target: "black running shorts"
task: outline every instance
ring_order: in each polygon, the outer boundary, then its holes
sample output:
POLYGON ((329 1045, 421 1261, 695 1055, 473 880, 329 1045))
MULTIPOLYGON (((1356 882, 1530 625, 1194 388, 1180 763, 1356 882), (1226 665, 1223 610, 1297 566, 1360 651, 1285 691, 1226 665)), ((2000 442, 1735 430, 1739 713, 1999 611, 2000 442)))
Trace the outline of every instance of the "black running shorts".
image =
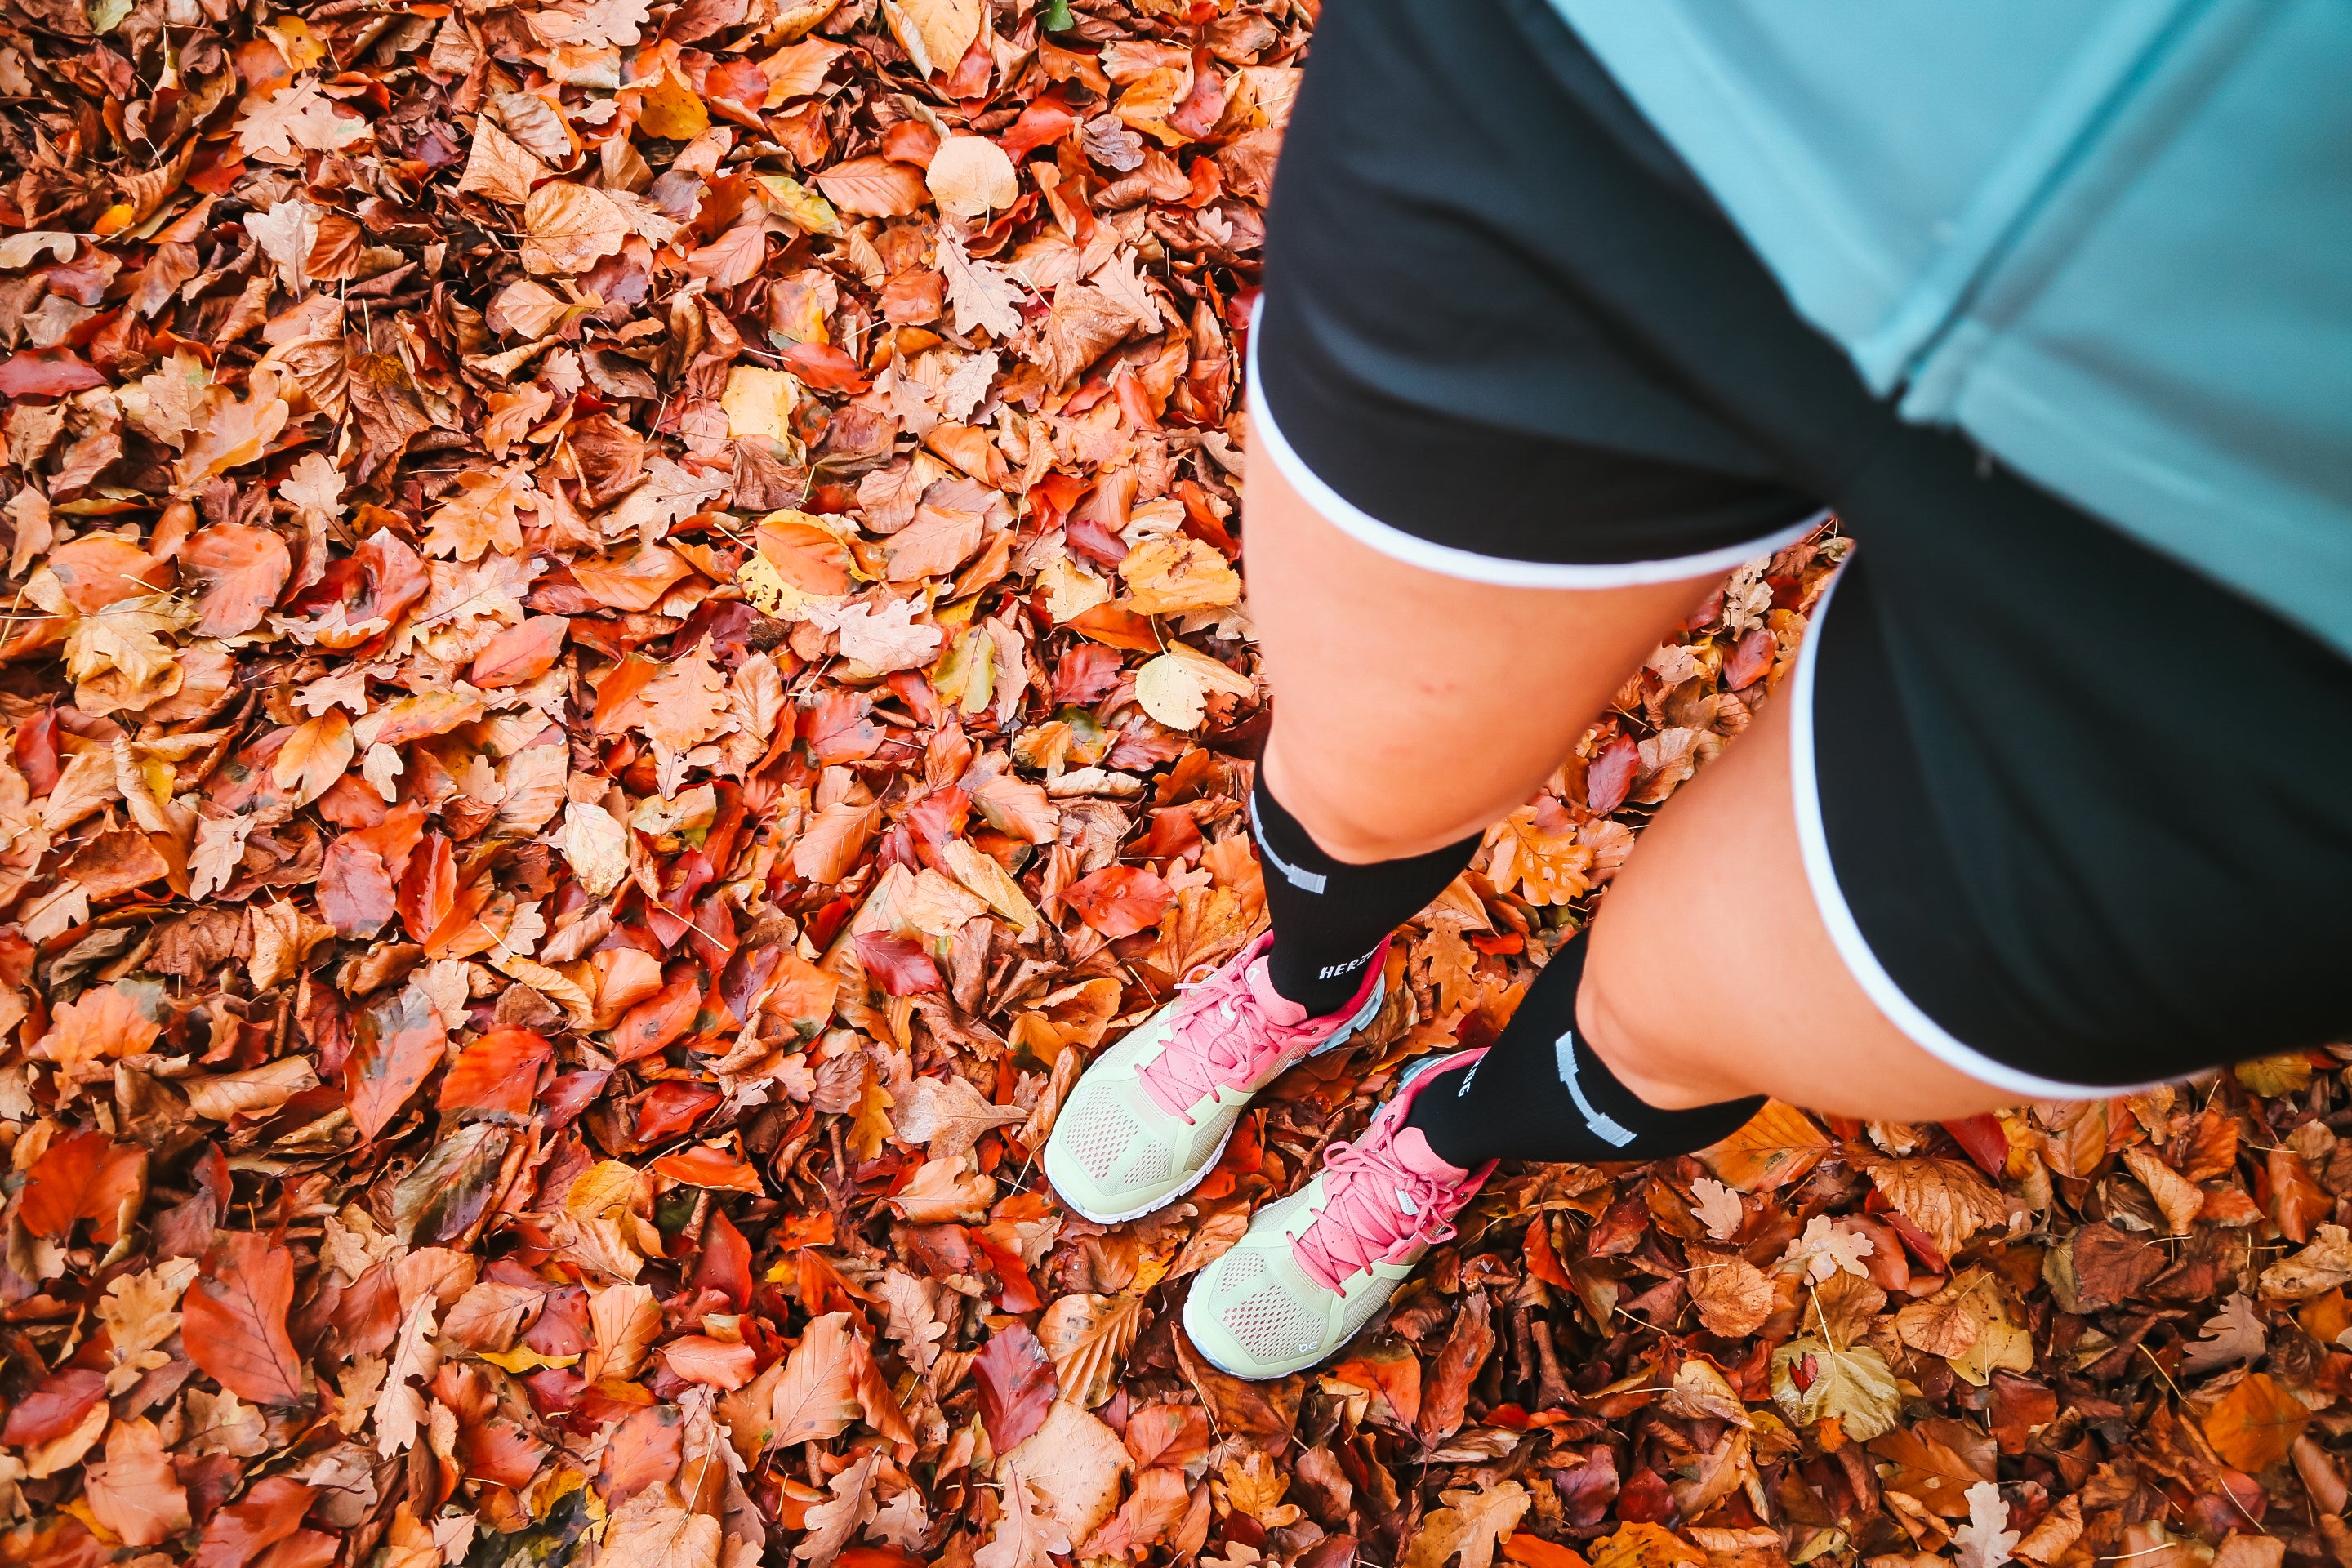
POLYGON ((1596 587, 1721 572, 1801 536, 1832 510, 1857 548, 1817 613, 1793 685, 1799 826, 1817 905, 1856 979, 1912 1039, 1982 1080, 2027 1095, 2070 1096, 2178 1078, 2223 1062, 2352 1037, 2352 665, 2284 621, 2005 469, 1956 433, 1906 424, 1867 393, 1838 349, 1803 322, 1732 226, 1544 0, 1349 0, 1327 6, 1288 130, 1270 216, 1265 294, 1249 358, 1260 445, 1330 521, 1377 549, 1437 572, 1496 584, 1596 587))

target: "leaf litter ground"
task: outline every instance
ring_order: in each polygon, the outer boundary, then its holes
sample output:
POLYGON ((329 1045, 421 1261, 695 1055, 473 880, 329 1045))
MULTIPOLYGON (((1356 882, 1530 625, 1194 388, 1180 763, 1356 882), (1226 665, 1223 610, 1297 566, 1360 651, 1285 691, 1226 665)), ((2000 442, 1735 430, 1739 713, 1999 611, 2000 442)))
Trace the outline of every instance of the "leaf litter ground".
POLYGON ((0 363, 10 606, 0 640, 0 1142, 9 1152, 0 1290, 0 1563, 319 1565, 1262 1563, 1565 1568, 2352 1564, 2338 1448, 2352 1433, 2352 1155, 2343 1049, 2263 1060, 2181 1089, 1933 1127, 1825 1122, 1782 1106, 1722 1147, 1665 1165, 1511 1171, 1367 1335, 1318 1373, 1250 1386, 1203 1365, 1175 1327, 1185 1283, 1424 1053, 1491 1038, 1537 966, 1593 905, 1643 822, 1777 687, 1841 541, 1822 536, 1737 572, 1396 949, 1388 1005, 1357 1048, 1278 1084, 1184 1204, 1108 1230, 1056 1208, 1034 1157, 1087 1055, 1264 922, 1241 807, 1266 714, 1240 595, 1237 378, 1268 185, 1314 7, 1246 0, 717 0, 233 6, 220 0, 13 0, 0 24, 0 363))

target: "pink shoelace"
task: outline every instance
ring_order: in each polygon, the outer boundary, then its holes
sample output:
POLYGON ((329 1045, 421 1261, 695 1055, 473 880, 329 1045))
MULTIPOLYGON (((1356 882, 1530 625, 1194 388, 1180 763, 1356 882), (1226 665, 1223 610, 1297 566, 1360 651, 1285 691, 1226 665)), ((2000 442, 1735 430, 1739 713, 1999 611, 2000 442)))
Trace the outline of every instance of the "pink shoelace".
POLYGON ((1328 1290, 1340 1292, 1347 1279, 1415 1247, 1434 1246, 1456 1235, 1449 1218, 1477 1183, 1454 1184, 1414 1171, 1403 1163, 1392 1147, 1397 1130, 1404 1124, 1401 1116, 1384 1117, 1358 1142, 1333 1143, 1325 1153, 1325 1205, 1306 1230, 1292 1237, 1294 1257, 1302 1271, 1328 1290))
POLYGON ((1301 1046, 1310 1047, 1338 1026, 1334 1019, 1312 1019, 1289 1026, 1272 1020, 1248 984, 1248 973, 1256 957, 1252 953, 1198 982, 1179 984, 1188 996, 1171 1028, 1168 1046, 1158 1058, 1139 1069, 1138 1078, 1156 1104, 1191 1123, 1190 1108, 1223 1089, 1255 1080, 1301 1046))

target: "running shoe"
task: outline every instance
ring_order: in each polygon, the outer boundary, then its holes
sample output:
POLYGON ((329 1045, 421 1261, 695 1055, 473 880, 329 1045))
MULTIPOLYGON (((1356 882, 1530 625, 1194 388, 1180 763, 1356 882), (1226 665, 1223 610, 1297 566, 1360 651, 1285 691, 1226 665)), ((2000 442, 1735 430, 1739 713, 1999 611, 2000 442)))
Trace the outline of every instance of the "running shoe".
POLYGON ((1044 1171, 1066 1205, 1097 1224, 1117 1224, 1150 1213, 1189 1192, 1215 1166, 1244 1107, 1257 1091, 1302 1060, 1344 1047, 1379 1012, 1386 944, 1374 955, 1357 995, 1337 1014, 1316 1018, 1273 990, 1266 969, 1270 935, 1263 936, 1198 983, 1181 985, 1175 999, 1103 1053, 1086 1071, 1058 1115, 1045 1151, 1044 1171))
POLYGON ((1332 1144, 1317 1175, 1293 1195, 1259 1211, 1243 1239, 1202 1271, 1184 1306, 1184 1329, 1202 1355, 1228 1374, 1255 1381, 1277 1378, 1317 1365, 1344 1347, 1382 1308, 1429 1248, 1456 1235, 1451 1220, 1476 1194, 1496 1164, 1467 1172, 1439 1158, 1420 1131, 1404 1125, 1412 1104, 1431 1073, 1475 1063, 1485 1052, 1473 1049, 1417 1064, 1357 1141, 1332 1144))

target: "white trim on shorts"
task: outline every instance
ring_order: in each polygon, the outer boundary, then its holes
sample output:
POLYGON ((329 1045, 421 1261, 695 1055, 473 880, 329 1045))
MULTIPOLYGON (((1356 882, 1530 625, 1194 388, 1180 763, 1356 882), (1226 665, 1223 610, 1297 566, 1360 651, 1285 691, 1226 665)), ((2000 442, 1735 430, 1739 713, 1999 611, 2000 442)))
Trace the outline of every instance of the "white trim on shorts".
POLYGON ((1797 828, 1803 864, 1817 910, 1846 969, 1883 1015, 1918 1047, 1936 1058, 1981 1082, 2030 1098, 2073 1100, 2101 1099, 2155 1087, 2165 1079, 2119 1086, 2085 1086, 2043 1078, 1999 1062, 1950 1035, 1902 991, 1872 952, 1840 889, 1828 847, 1820 796, 1815 748, 1815 675, 1822 626, 1838 582, 1833 577, 1817 600, 1798 658, 1790 697, 1790 773, 1797 828))
POLYGON ((1722 574, 1804 539, 1830 516, 1827 510, 1754 540, 1696 554, 1659 560, 1598 563, 1526 562, 1486 555, 1428 541, 1378 520, 1341 497, 1311 469, 1281 432, 1264 393, 1258 369, 1258 318, 1264 303, 1262 295, 1254 312, 1246 362, 1247 395, 1259 443, 1286 479, 1321 517, 1359 542, 1406 564, 1454 578, 1500 586, 1560 589, 1601 589, 1665 583, 1722 574))

